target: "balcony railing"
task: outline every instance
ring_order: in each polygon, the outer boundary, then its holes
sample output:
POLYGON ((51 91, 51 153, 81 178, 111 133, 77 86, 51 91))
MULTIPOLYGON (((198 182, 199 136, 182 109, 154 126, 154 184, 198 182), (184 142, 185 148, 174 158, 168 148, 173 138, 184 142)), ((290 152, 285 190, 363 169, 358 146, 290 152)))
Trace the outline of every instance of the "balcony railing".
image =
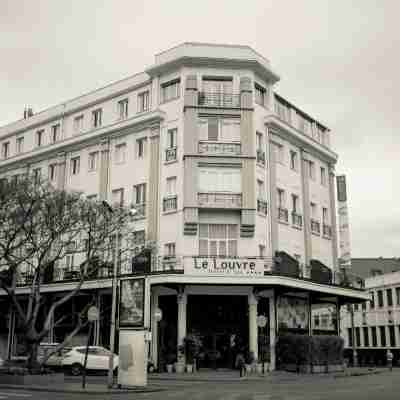
POLYGON ((199 207, 222 208, 242 208, 242 193, 222 193, 208 192, 206 193, 198 193, 198 203, 199 207))
POLYGON ((332 237, 332 230, 331 226, 324 224, 323 225, 323 236, 328 237, 332 237))
POLYGON ((302 215, 298 214, 294 212, 292 212, 292 225, 296 226, 301 228, 303 223, 302 219, 302 215))
POLYGON ((198 96, 198 105, 201 106, 219 107, 226 108, 240 108, 240 94, 236 94, 220 92, 200 92, 198 96))
POLYGON ((163 199, 163 211, 165 212, 172 211, 176 211, 177 209, 177 197, 175 194, 174 196, 170 196, 163 199))
POLYGON ((266 160, 265 156, 265 152, 260 149, 257 149, 257 163, 259 163, 263 165, 265 165, 265 160, 266 160))
POLYGON ((198 150, 199 154, 213 154, 232 155, 236 156, 241 154, 241 144, 239 143, 220 142, 200 141, 198 146, 198 150))
POLYGON ((288 223, 288 209, 284 208, 278 207, 278 220, 285 223, 288 223))
POLYGON ((140 204, 133 204, 133 209, 137 211, 136 212, 133 217, 134 219, 138 219, 145 218, 146 214, 146 204, 144 203, 140 204))
POLYGON ((320 235, 320 222, 314 219, 311 219, 311 232, 315 234, 320 235))
POLYGON ((167 162, 171 161, 175 161, 177 158, 177 148, 175 147, 171 147, 173 148, 167 148, 165 151, 165 161, 167 162))
POLYGON ((257 202, 257 211, 262 214, 267 215, 267 201, 260 199, 258 199, 257 202))

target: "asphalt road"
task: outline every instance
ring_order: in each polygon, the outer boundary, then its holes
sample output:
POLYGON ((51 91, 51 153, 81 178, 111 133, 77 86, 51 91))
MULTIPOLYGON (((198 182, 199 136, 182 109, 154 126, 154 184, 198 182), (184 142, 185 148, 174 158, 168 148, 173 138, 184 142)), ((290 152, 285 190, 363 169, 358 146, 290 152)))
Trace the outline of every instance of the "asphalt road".
MULTIPOLYGON (((0 400, 62 400, 67 399, 71 400, 96 399, 108 399, 167 400, 171 399, 182 400, 325 400, 364 400, 368 399, 389 400, 400 399, 400 369, 392 372, 386 372, 381 374, 356 377, 349 377, 336 379, 328 377, 307 378, 303 380, 299 377, 281 382, 271 383, 263 381, 245 381, 218 383, 214 382, 199 382, 165 381, 151 382, 152 386, 164 387, 166 391, 150 393, 134 393, 105 395, 101 394, 80 394, 41 392, 35 392, 27 390, 10 390, 0 389, 0 400)), ((103 377, 90 377, 88 382, 99 383, 104 381, 103 377)))

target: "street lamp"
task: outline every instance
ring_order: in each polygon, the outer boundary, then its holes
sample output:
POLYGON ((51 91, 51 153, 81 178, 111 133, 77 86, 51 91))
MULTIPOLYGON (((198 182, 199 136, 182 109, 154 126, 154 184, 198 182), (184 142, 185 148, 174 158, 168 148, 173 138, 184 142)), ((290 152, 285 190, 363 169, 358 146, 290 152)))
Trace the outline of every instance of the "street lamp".
MULTIPOLYGON (((110 341, 110 350, 109 361, 108 376, 107 383, 109 388, 112 388, 113 384, 113 375, 115 343, 115 333, 116 311, 117 284, 117 279, 118 263, 120 247, 120 227, 118 224, 118 228, 116 238, 116 247, 113 266, 112 285, 112 303, 111 318, 110 341)), ((102 202, 103 206, 111 213, 114 212, 112 208, 107 201, 103 200, 102 202)), ((130 210, 130 215, 133 216, 138 212, 133 206, 130 210)))

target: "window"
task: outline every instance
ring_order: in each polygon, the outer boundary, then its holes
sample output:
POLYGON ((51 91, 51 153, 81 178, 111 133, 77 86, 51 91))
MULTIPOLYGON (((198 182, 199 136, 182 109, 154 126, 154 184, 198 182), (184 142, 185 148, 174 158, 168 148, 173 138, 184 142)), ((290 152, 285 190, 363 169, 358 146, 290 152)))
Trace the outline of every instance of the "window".
POLYGON ((323 224, 328 225, 328 209, 324 207, 322 209, 322 214, 323 224))
POLYGON ((80 168, 80 157, 73 157, 75 158, 71 158, 71 173, 72 175, 76 175, 79 174, 80 168))
POLYGON ((347 328, 348 334, 348 339, 349 347, 353 347, 353 341, 352 330, 351 328, 347 328))
POLYGON ((164 251, 165 256, 170 257, 175 257, 176 253, 175 252, 175 247, 176 249, 175 243, 166 243, 165 246, 165 253, 164 251))
POLYGON ((397 286, 396 291, 397 305, 400 305, 400 287, 398 287, 397 286))
POLYGON ((66 269, 70 271, 74 269, 74 254, 68 254, 66 257, 66 269))
POLYGON ((310 203, 310 206, 311 218, 316 220, 317 218, 318 220, 317 215, 317 207, 315 203, 310 203))
POLYGON ((144 112, 149 110, 149 91, 144 91, 146 92, 139 93, 138 96, 138 112, 144 112))
POLYGON ((140 252, 143 248, 145 244, 145 231, 143 230, 139 230, 141 231, 134 231, 132 236, 131 243, 131 247, 133 251, 133 254, 136 255, 140 253, 140 252))
POLYGON ((49 179, 50 181, 54 181, 56 177, 56 164, 54 163, 55 164, 50 164, 49 167, 49 179))
POLYGON ((356 346, 359 347, 360 347, 361 343, 360 342, 360 329, 361 328, 357 327, 355 329, 356 342, 356 346))
POLYGON ((174 129, 168 129, 167 134, 167 148, 173 148, 177 147, 177 128, 172 128, 174 129))
POLYGON ((144 158, 145 154, 145 144, 146 138, 141 138, 136 140, 137 158, 144 158))
POLYGON ((51 127, 51 142, 54 143, 55 143, 60 140, 60 124, 56 124, 51 127))
POLYGON ((74 118, 74 133, 77 134, 81 133, 83 130, 83 126, 84 116, 82 115, 80 115, 74 118))
POLYGON ((37 147, 41 147, 43 143, 44 131, 45 130, 40 130, 36 132, 36 145, 37 147))
POLYGON ((377 292, 378 298, 378 307, 383 307, 383 292, 382 290, 378 290, 377 292))
POLYGON ((386 341, 385 326, 380 326, 379 328, 380 332, 381 342, 381 346, 384 347, 386 346, 386 341))
POLYGON ((290 168, 295 171, 299 170, 298 169, 298 153, 295 151, 291 150, 290 153, 290 168))
POLYGON ((234 142, 240 142, 240 118, 227 118, 209 117, 207 118, 200 118, 198 121, 199 139, 202 141, 211 141, 234 142))
POLYGON ((260 105, 263 106, 267 105, 266 104, 266 89, 260 85, 256 83, 255 86, 255 102, 260 105))
POLYGON ((125 163, 126 159, 126 147, 127 149, 126 143, 122 143, 115 146, 115 163, 119 164, 124 163, 125 163))
POLYGON ((291 110, 289 106, 285 104, 284 104, 280 101, 278 101, 275 97, 275 111, 279 118, 286 122, 291 123, 291 110))
POLYGON ((387 298, 387 305, 389 306, 393 306, 393 302, 392 289, 390 288, 386 290, 387 298))
POLYGON ((259 132, 256 132, 256 147, 257 151, 263 151, 263 134, 259 132))
POLYGON ((9 157, 9 151, 10 145, 9 147, 9 142, 6 142, 2 144, 2 159, 3 157, 5 159, 9 157))
POLYGON ((102 109, 100 108, 93 111, 92 112, 92 124, 93 128, 97 128, 102 126, 102 109))
POLYGON ((91 171, 95 171, 97 170, 98 160, 98 154, 100 154, 96 151, 97 152, 93 152, 89 153, 88 162, 88 170, 91 171))
POLYGON ((374 309, 375 307, 374 292, 370 292, 371 297, 370 304, 370 309, 374 309))
POLYGON ((237 193, 241 193, 241 171, 239 168, 219 167, 203 167, 199 169, 199 192, 220 192, 237 193))
POLYGON ((233 90, 233 84, 232 77, 203 77, 202 82, 202 87, 204 92, 209 93, 215 94, 214 100, 219 105, 220 101, 224 96, 217 96, 220 94, 232 94, 233 90))
POLYGON ((112 191, 112 204, 115 206, 123 206, 124 202, 124 190, 125 189, 121 188, 112 191))
POLYGON ((377 347, 377 334, 376 327, 371 327, 372 346, 375 347, 377 347))
POLYGON ((265 200, 266 195, 265 191, 264 182, 261 180, 257 179, 257 192, 258 190, 257 196, 258 194, 257 198, 261 200, 265 200))
POLYGON ((369 347, 369 342, 368 327, 363 327, 364 344, 364 347, 369 347))
POLYGON ((126 119, 128 116, 128 106, 129 102, 128 99, 124 99, 119 101, 118 102, 118 115, 119 119, 126 119))
POLYGON ((265 257, 266 255, 266 247, 263 245, 259 245, 259 257, 265 257))
POLYGON ((290 195, 292 196, 292 212, 295 214, 297 214, 298 208, 298 198, 300 198, 296 195, 294 194, 290 195))
POLYGON ((354 311, 358 311, 359 307, 357 303, 355 304, 354 305, 354 311))
POLYGON ((41 168, 35 168, 37 169, 33 169, 33 175, 34 183, 39 183, 41 178, 41 168))
POLYGON ((362 310, 366 310, 366 302, 364 302, 366 301, 362 302, 361 307, 362 305, 362 310))
POLYGON ((282 189, 277 188, 277 194, 278 208, 285 208, 286 200, 285 195, 285 191, 282 189))
POLYGON ((309 169, 309 178, 313 180, 315 180, 315 163, 313 161, 309 161, 308 159, 309 169))
POLYGON ((134 195, 133 193, 134 198, 133 199, 133 203, 137 205, 146 203, 146 183, 143 183, 141 184, 136 185, 133 187, 134 191, 134 195))
POLYGON ((24 149, 24 138, 23 136, 16 138, 16 150, 17 154, 19 154, 23 153, 24 149))
POLYGON ((320 323, 319 325, 320 322, 319 315, 314 315, 314 327, 319 327, 320 323))
POLYGON ((280 144, 274 143, 273 145, 273 149, 275 157, 275 162, 282 164, 284 164, 284 146, 280 144))
POLYGON ((166 194, 167 196, 171 196, 176 194, 176 188, 177 178, 175 177, 168 177, 166 180, 166 194))
POLYGON ((320 173, 321 185, 326 186, 326 169, 324 167, 320 167, 320 173))
POLYGON ((238 225, 230 224, 229 225, 223 224, 199 224, 199 256, 220 256, 237 257, 238 228, 238 225))
POLYGON ((392 325, 388 327, 389 329, 389 335, 390 345, 391 347, 395 347, 396 346, 395 333, 395 327, 392 325))
POLYGON ((164 83, 161 86, 161 103, 163 103, 173 99, 176 99, 180 97, 180 79, 175 79, 175 80, 164 83))

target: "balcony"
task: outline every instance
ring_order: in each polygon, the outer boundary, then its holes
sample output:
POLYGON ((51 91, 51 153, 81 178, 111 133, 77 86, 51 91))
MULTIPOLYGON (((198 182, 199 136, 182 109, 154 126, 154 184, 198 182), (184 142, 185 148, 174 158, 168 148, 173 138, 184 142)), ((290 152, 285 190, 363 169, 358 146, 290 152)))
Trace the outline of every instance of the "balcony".
POLYGON ((257 202, 257 212, 261 213, 262 214, 267 215, 267 201, 260 199, 258 199, 257 202))
POLYGON ((177 148, 175 147, 171 147, 173 148, 167 148, 165 151, 165 161, 167 162, 176 161, 177 159, 177 148))
POLYGON ((288 223, 288 209, 284 208, 278 207, 278 221, 285 223, 288 223))
POLYGON ((302 219, 302 215, 295 213, 297 212, 292 212, 292 225, 297 227, 300 228, 301 228, 303 223, 302 219))
POLYGON ((220 142, 200 141, 198 147, 198 153, 201 154, 220 155, 224 155, 237 156, 241 154, 241 143, 224 142, 220 142))
POLYGON ((257 149, 257 154, 256 152, 257 156, 256 155, 257 159, 257 163, 261 164, 265 166, 266 159, 265 156, 265 152, 260 149, 257 149))
POLYGON ((236 94, 220 92, 199 92, 198 99, 198 105, 201 106, 215 107, 224 108, 240 108, 241 99, 240 98, 240 94, 236 94))
POLYGON ((133 209, 136 210, 136 214, 132 217, 136 220, 137 219, 141 219, 146 217, 146 204, 144 203, 140 204, 133 204, 133 209))
POLYGON ((177 209, 177 196, 175 195, 173 196, 169 196, 163 199, 163 211, 166 212, 176 211, 177 209))
POLYGON ((314 219, 311 219, 311 232, 317 235, 320 235, 320 222, 314 219))
POLYGON ((242 193, 232 193, 208 192, 206 193, 198 193, 198 203, 199 207, 220 208, 242 208, 242 193))
POLYGON ((332 236, 332 230, 331 226, 324 224, 323 225, 323 236, 329 238, 333 237, 332 236))

